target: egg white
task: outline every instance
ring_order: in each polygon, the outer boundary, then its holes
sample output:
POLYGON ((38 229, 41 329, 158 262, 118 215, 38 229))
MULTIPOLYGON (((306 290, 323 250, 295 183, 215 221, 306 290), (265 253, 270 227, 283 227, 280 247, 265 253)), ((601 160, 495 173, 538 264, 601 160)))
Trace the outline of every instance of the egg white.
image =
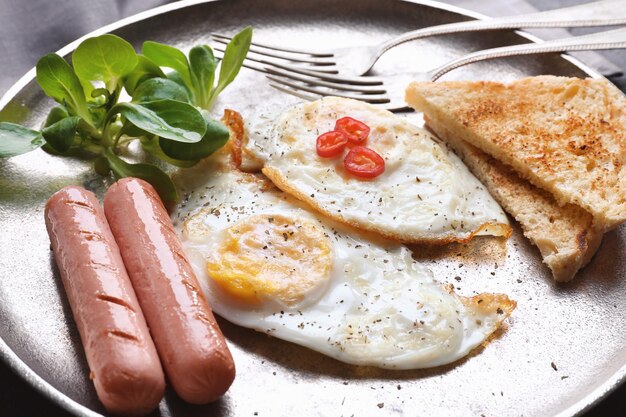
POLYGON ((175 217, 187 255, 214 311, 231 322, 307 347, 347 363, 397 369, 411 369, 431 367, 454 362, 484 342, 513 310, 515 303, 503 295, 485 294, 470 298, 460 297, 434 280, 429 270, 412 259, 410 251, 404 246, 371 233, 361 232, 313 212, 303 203, 273 187, 267 179, 238 171, 226 163, 207 162, 177 178, 177 182, 185 189, 188 197, 175 217), (207 258, 217 250, 228 228, 250 217, 264 214, 285 216, 312 222, 323 231, 332 248, 332 268, 327 282, 306 294, 302 301, 293 306, 269 299, 258 305, 250 305, 230 295, 212 280, 206 269, 207 258))
POLYGON ((441 146, 433 136, 396 115, 362 102, 334 97, 328 97, 316 101, 297 105, 285 111, 272 124, 263 116, 247 127, 248 133, 252 138, 244 149, 250 156, 247 160, 251 169, 263 164, 263 171, 278 187, 305 202, 315 209, 336 220, 364 230, 374 231, 388 238, 413 243, 445 243, 453 241, 466 241, 477 235, 509 236, 511 230, 505 213, 481 184, 458 158, 441 146), (348 173, 343 166, 343 156, 332 158, 320 158, 316 152, 316 138, 321 134, 334 129, 335 121, 344 116, 356 118, 371 127, 371 133, 366 145, 385 158, 385 173, 371 180, 360 179, 348 173))

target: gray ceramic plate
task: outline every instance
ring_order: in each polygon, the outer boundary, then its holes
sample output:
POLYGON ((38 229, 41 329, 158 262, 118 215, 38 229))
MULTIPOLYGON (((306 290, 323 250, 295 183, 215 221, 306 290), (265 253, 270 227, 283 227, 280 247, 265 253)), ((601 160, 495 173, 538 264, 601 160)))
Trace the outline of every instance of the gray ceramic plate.
MULTIPOLYGON (((537 252, 516 229, 507 243, 482 238, 470 245, 454 245, 440 249, 416 248, 416 257, 430 266, 441 281, 454 284, 464 296, 486 291, 507 293, 519 303, 507 327, 486 347, 453 365, 424 371, 397 372, 350 366, 303 348, 220 321, 238 365, 238 378, 226 396, 215 404, 201 407, 186 406, 170 391, 154 415, 171 416, 215 415, 220 416, 354 415, 493 416, 572 416, 581 412, 621 382, 626 371, 626 308, 625 251, 626 231, 623 227, 608 234, 593 261, 569 285, 555 285, 537 252)), ((103 412, 90 382, 82 348, 56 271, 42 217, 44 201, 54 192, 67 184, 81 184, 101 194, 106 184, 82 161, 51 156, 39 151, 0 162, 0 273, 0 351, 5 361, 36 388, 76 415, 94 415, 103 412)), ((210 31, 233 32, 245 25, 254 25, 256 39, 296 46, 344 45, 370 43, 419 27, 466 19, 473 14, 438 3, 394 0, 299 1, 279 0, 235 0, 204 2, 182 2, 136 16, 96 31, 117 33, 139 47, 144 40, 156 40, 185 48, 209 40, 210 31)), ((448 36, 416 42, 393 50, 376 67, 379 72, 423 71, 469 51, 527 41, 513 31, 502 32, 448 36)), ((446 78, 476 78, 506 80, 544 73, 581 76, 595 74, 573 61, 555 54, 536 57, 513 58, 478 64, 450 73, 446 78)), ((32 70, 0 101, 0 119, 38 127, 52 104, 37 87, 32 70)), ((271 89, 258 74, 245 70, 217 105, 217 111, 226 106, 242 111, 245 117, 260 108, 286 104, 292 99, 271 89)), ((74 49, 76 42, 61 50, 65 55, 74 49)), ((419 115, 408 115, 419 123, 419 115)))

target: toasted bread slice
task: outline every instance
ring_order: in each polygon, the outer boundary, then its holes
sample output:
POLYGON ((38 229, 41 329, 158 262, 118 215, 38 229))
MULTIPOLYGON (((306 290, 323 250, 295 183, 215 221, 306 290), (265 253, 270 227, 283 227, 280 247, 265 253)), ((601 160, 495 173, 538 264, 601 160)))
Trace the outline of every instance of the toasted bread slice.
POLYGON ((425 114, 428 127, 448 143, 467 165, 475 176, 480 179, 500 205, 519 222, 525 235, 539 250, 545 263, 551 270, 555 280, 561 282, 570 281, 580 269, 588 263, 601 243, 603 233, 593 228, 592 224, 593 218, 591 214, 576 205, 566 204, 561 208, 551 194, 534 186, 520 177, 510 168, 450 132, 445 126, 433 121, 425 114))
POLYGON ((626 97, 605 79, 584 79, 548 76, 539 76, 522 79, 506 85, 494 82, 414 82, 406 90, 406 101, 413 107, 429 115, 431 125, 444 126, 456 137, 460 137, 511 167, 535 185, 553 194, 559 204, 571 203, 582 207, 593 215, 595 227, 602 231, 610 230, 626 220, 626 97))

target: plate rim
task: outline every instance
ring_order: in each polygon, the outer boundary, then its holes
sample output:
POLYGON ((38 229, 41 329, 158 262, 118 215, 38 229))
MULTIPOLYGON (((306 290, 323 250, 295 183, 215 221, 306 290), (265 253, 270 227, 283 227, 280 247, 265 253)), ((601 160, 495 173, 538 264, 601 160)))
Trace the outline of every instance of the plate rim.
MULTIPOLYGON (((50 384, 24 362, 9 346, 0 336, 0 360, 9 367, 11 371, 28 383, 31 387, 69 413, 80 416, 102 417, 102 415, 77 402, 50 384)), ((120 28, 163 14, 201 4, 213 3, 226 0, 179 0, 129 16, 96 29, 82 36, 61 48, 56 53, 63 57, 74 51, 79 44, 85 39, 111 32, 120 28)), ((557 413, 554 417, 571 417, 578 416, 594 407, 619 387, 626 382, 626 362, 614 374, 589 393, 567 408, 557 413)), ((490 19, 487 15, 465 8, 435 0, 393 0, 398 2, 416 4, 434 8, 481 20, 490 19)), ((36 66, 27 72, 4 93, 0 99, 0 113, 7 106, 24 87, 36 78, 36 66)), ((605 78, 601 73, 572 56, 562 53, 561 58, 568 61, 593 78, 605 78)), ((521 30, 513 30, 517 34, 535 43, 543 41, 540 37, 521 30)))

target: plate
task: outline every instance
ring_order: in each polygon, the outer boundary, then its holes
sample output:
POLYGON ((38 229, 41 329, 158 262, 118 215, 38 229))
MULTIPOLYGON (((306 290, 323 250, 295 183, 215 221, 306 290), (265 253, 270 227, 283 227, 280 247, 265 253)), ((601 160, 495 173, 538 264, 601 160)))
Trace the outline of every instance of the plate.
MULTIPOLYGON (((514 234, 507 242, 483 238, 466 245, 452 245, 441 248, 414 247, 416 258, 430 267, 441 282, 452 283, 461 294, 469 296, 479 292, 504 292, 519 303, 507 325, 488 345, 453 365, 418 371, 390 371, 344 364, 306 349, 219 320, 239 368, 236 382, 221 400, 208 406, 187 406, 169 390, 154 415, 175 416, 398 415, 406 413, 433 416, 572 416, 580 413, 620 383, 626 372, 626 326, 625 271, 626 229, 622 227, 607 234, 594 260, 568 285, 555 285, 538 252, 514 225, 514 234)), ((94 416, 104 412, 95 395, 75 325, 60 283, 44 226, 43 207, 48 197, 64 185, 80 184, 102 195, 107 183, 93 172, 86 161, 57 157, 38 151, 0 162, 0 246, 2 250, 0 292, 0 350, 5 361, 37 389, 76 415, 94 416)), ((139 48, 144 40, 157 40, 185 49, 208 40, 210 31, 233 33, 244 25, 254 25, 256 39, 293 46, 370 44, 418 27, 468 19, 479 15, 439 3, 395 0, 299 0, 179 2, 124 20, 90 35, 112 32, 125 38, 139 48)), ((406 44, 385 54, 375 69, 383 73, 426 70, 469 51, 528 41, 524 36, 512 30, 439 37, 406 44)), ((444 79, 483 79, 508 80, 544 73, 575 76, 598 75, 574 60, 553 54, 534 57, 511 58, 472 65, 449 73, 444 79)), ((237 81, 221 96, 215 110, 227 107, 237 109, 244 116, 296 100, 271 89, 260 75, 244 69, 237 81)), ((38 128, 52 104, 37 87, 32 70, 0 101, 0 119, 38 128)), ((75 48, 76 42, 60 51, 64 56, 75 48)), ((420 115, 408 114, 410 119, 420 124, 420 115)))

